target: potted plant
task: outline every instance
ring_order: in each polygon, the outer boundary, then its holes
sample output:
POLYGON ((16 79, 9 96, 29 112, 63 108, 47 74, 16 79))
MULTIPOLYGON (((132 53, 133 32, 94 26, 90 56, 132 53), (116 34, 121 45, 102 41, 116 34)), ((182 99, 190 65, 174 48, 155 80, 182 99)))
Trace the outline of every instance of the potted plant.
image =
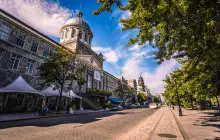
POLYGON ((72 105, 70 109, 70 114, 73 114, 76 108, 76 105, 72 105))

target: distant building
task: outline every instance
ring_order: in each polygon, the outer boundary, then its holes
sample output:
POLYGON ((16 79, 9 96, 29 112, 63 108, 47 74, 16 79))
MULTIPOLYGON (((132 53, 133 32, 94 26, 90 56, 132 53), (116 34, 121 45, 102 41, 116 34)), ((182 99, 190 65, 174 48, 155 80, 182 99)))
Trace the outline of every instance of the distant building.
POLYGON ((137 83, 135 79, 131 80, 129 80, 127 81, 129 86, 130 86, 130 89, 132 93, 135 97, 137 100, 137 83))
POLYGON ((142 76, 140 74, 140 76, 138 80, 137 90, 138 94, 140 92, 145 92, 145 86, 144 81, 142 76))
POLYGON ((129 86, 130 86, 136 90, 137 90, 137 83, 135 79, 131 80, 129 80, 127 81, 129 86))
POLYGON ((103 82, 103 90, 110 92, 114 93, 113 94, 113 96, 117 96, 116 89, 117 91, 118 87, 119 79, 111 74, 105 71, 104 73, 103 82))

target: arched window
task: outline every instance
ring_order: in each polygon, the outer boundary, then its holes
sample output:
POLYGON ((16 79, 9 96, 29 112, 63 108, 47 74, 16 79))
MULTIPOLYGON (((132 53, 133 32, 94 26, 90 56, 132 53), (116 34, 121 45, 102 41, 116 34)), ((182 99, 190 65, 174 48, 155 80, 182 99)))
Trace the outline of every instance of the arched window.
POLYGON ((66 39, 68 35, 68 29, 66 29, 65 36, 66 39))
POLYGON ((91 36, 88 37, 89 44, 91 44, 91 36))
POLYGON ((82 39, 82 31, 80 29, 79 34, 79 39, 82 39))
POLYGON ((85 40, 87 43, 88 40, 88 36, 86 32, 85 34, 85 40))
POLYGON ((73 27, 72 30, 71 37, 74 38, 74 36, 76 32, 76 31, 73 27))

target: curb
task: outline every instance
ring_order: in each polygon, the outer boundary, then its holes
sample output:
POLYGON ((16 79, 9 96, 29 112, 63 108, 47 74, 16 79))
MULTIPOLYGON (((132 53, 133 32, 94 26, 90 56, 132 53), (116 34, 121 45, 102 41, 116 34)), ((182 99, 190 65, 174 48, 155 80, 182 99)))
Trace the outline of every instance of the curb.
POLYGON ((71 114, 65 114, 57 115, 43 116, 39 117, 27 118, 21 119, 7 120, 0 121, 0 125, 2 123, 9 122, 13 122, 27 120, 43 119, 48 118, 60 117, 65 116, 70 116, 79 115, 86 114, 95 113, 104 112, 108 112, 108 110, 102 110, 104 111, 90 112, 81 113, 71 114))
POLYGON ((168 107, 172 113, 179 128, 184 140, 190 140, 189 136, 187 134, 183 128, 180 122, 176 116, 170 108, 171 107, 168 107))

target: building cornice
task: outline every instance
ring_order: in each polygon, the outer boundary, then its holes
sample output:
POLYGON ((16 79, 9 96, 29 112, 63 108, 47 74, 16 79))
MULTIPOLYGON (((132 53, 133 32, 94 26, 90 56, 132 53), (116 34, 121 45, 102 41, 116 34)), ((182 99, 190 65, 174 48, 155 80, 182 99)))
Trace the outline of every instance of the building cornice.
POLYGON ((102 57, 101 57, 94 51, 90 48, 86 47, 80 40, 77 40, 77 41, 80 45, 84 47, 84 49, 86 49, 92 53, 94 55, 99 58, 102 62, 105 61, 102 57))

